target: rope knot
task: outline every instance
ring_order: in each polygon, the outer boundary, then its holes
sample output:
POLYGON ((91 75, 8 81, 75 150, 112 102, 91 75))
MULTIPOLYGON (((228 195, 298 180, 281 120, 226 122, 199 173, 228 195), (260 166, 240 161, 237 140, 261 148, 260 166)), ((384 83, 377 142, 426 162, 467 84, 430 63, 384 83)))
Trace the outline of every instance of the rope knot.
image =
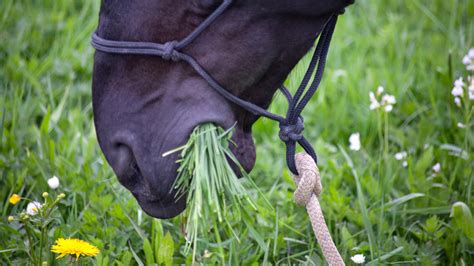
POLYGON ((311 156, 305 153, 300 153, 295 155, 295 161, 297 170, 299 174, 293 176, 295 182, 297 186, 297 188, 294 193, 294 199, 297 204, 301 205, 306 206, 309 201, 314 193, 318 198, 322 190, 322 185, 321 185, 319 169, 314 161, 311 156))
POLYGON ((279 136, 282 141, 286 143, 286 142, 293 141, 295 142, 301 140, 303 137, 302 133, 304 129, 304 122, 301 116, 300 115, 297 119, 296 123, 288 123, 287 119, 284 122, 280 123, 280 129, 279 136))
POLYGON ((304 205, 311 221, 312 227, 327 263, 332 266, 345 266, 344 262, 337 249, 327 227, 321 207, 318 198, 322 189, 319 171, 315 162, 311 156, 305 153, 300 153, 295 155, 295 163, 299 176, 294 174, 293 178, 297 186, 294 196, 295 202, 300 205, 304 205))
POLYGON ((165 60, 179 61, 180 57, 179 59, 176 49, 176 47, 178 43, 177 41, 172 41, 165 43, 163 46, 163 54, 160 56, 165 60))

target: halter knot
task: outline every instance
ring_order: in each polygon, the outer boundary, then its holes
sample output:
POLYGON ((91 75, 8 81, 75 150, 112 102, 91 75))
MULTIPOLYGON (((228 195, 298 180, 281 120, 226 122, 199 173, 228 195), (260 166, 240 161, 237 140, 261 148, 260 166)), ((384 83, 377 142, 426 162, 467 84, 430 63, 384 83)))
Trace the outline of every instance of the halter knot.
POLYGON ((319 170, 315 162, 312 157, 305 153, 298 153, 295 157, 296 168, 297 168, 299 175, 294 175, 293 177, 297 187, 296 191, 294 193, 294 199, 297 204, 305 206, 310 200, 314 193, 317 198, 321 194, 322 188, 319 170))
POLYGON ((169 41, 171 42, 166 42, 163 46, 163 54, 160 56, 165 60, 179 61, 180 58, 179 57, 176 50, 176 47, 178 43, 177 41, 169 41))
POLYGON ((286 121, 280 123, 279 128, 280 126, 279 136, 282 141, 286 143, 290 141, 294 141, 295 142, 301 140, 303 137, 302 133, 304 129, 304 122, 302 116, 298 117, 296 123, 289 123, 288 120, 284 120, 286 121))

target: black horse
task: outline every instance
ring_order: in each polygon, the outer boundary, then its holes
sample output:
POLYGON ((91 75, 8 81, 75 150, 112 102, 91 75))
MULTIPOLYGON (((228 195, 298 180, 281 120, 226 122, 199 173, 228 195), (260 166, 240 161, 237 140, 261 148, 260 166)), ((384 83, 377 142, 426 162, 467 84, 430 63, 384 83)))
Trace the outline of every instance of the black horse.
MULTIPOLYGON (((132 192, 143 209, 153 217, 166 218, 175 216, 185 209, 185 198, 175 202, 174 194, 169 192, 177 174, 177 155, 162 157, 163 153, 184 144, 193 128, 205 122, 213 122, 227 129, 236 123, 233 139, 237 145, 230 145, 233 152, 246 171, 251 171, 255 162, 255 148, 251 133, 252 125, 259 117, 229 102, 218 93, 188 65, 182 62, 165 61, 159 57, 105 53, 98 51, 94 57, 93 90, 93 102, 95 123, 100 146, 121 183, 132 192)), ((184 49, 186 53, 191 55, 221 84, 234 95, 264 108, 268 107, 275 92, 298 61, 312 46, 316 38, 332 14, 339 12, 354 0, 237 0, 191 44, 184 49)), ((170 40, 180 40, 187 36, 221 4, 222 0, 103 0, 97 33, 101 38, 122 41, 132 41, 164 43, 170 40)))

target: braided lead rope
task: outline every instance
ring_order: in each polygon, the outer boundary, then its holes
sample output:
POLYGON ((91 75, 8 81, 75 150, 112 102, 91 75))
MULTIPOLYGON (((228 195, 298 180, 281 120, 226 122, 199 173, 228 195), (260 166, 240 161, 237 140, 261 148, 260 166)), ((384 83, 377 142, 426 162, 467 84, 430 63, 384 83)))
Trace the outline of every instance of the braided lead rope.
POLYGON ((305 153, 299 153, 295 155, 295 162, 297 170, 300 175, 294 175, 293 178, 297 187, 294 193, 294 199, 297 204, 306 207, 312 226, 314 232, 322 250, 324 256, 328 264, 336 266, 345 265, 345 264, 334 243, 328 229, 320 206, 318 198, 322 190, 319 170, 315 162, 311 156, 305 153))

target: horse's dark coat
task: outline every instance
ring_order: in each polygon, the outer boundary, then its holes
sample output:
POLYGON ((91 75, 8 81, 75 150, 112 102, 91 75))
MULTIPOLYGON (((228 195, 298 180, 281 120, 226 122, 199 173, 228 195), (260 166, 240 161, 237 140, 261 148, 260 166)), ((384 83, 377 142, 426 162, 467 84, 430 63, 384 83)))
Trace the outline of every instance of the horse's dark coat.
MULTIPOLYGON (((170 190, 176 176, 177 164, 177 154, 162 158, 163 153, 184 144, 193 128, 201 123, 214 122, 227 129, 237 121, 234 137, 237 147, 232 146, 235 155, 247 171, 251 170, 255 161, 255 149, 251 134, 251 125, 259 118, 228 102, 219 95, 185 63, 165 61, 158 57, 105 54, 97 51, 94 59, 93 92, 94 117, 99 143, 106 157, 122 184, 132 192, 141 206, 148 214, 160 218, 174 217, 185 209, 185 198, 176 202, 170 190)), ((310 48, 331 13, 338 12, 353 0, 238 0, 184 51, 194 56, 212 76, 235 95, 267 108, 275 91, 298 61, 310 48)), ((188 34, 215 9, 221 1, 215 0, 103 0, 97 33, 101 37, 114 40, 165 42, 183 38, 188 34)))

